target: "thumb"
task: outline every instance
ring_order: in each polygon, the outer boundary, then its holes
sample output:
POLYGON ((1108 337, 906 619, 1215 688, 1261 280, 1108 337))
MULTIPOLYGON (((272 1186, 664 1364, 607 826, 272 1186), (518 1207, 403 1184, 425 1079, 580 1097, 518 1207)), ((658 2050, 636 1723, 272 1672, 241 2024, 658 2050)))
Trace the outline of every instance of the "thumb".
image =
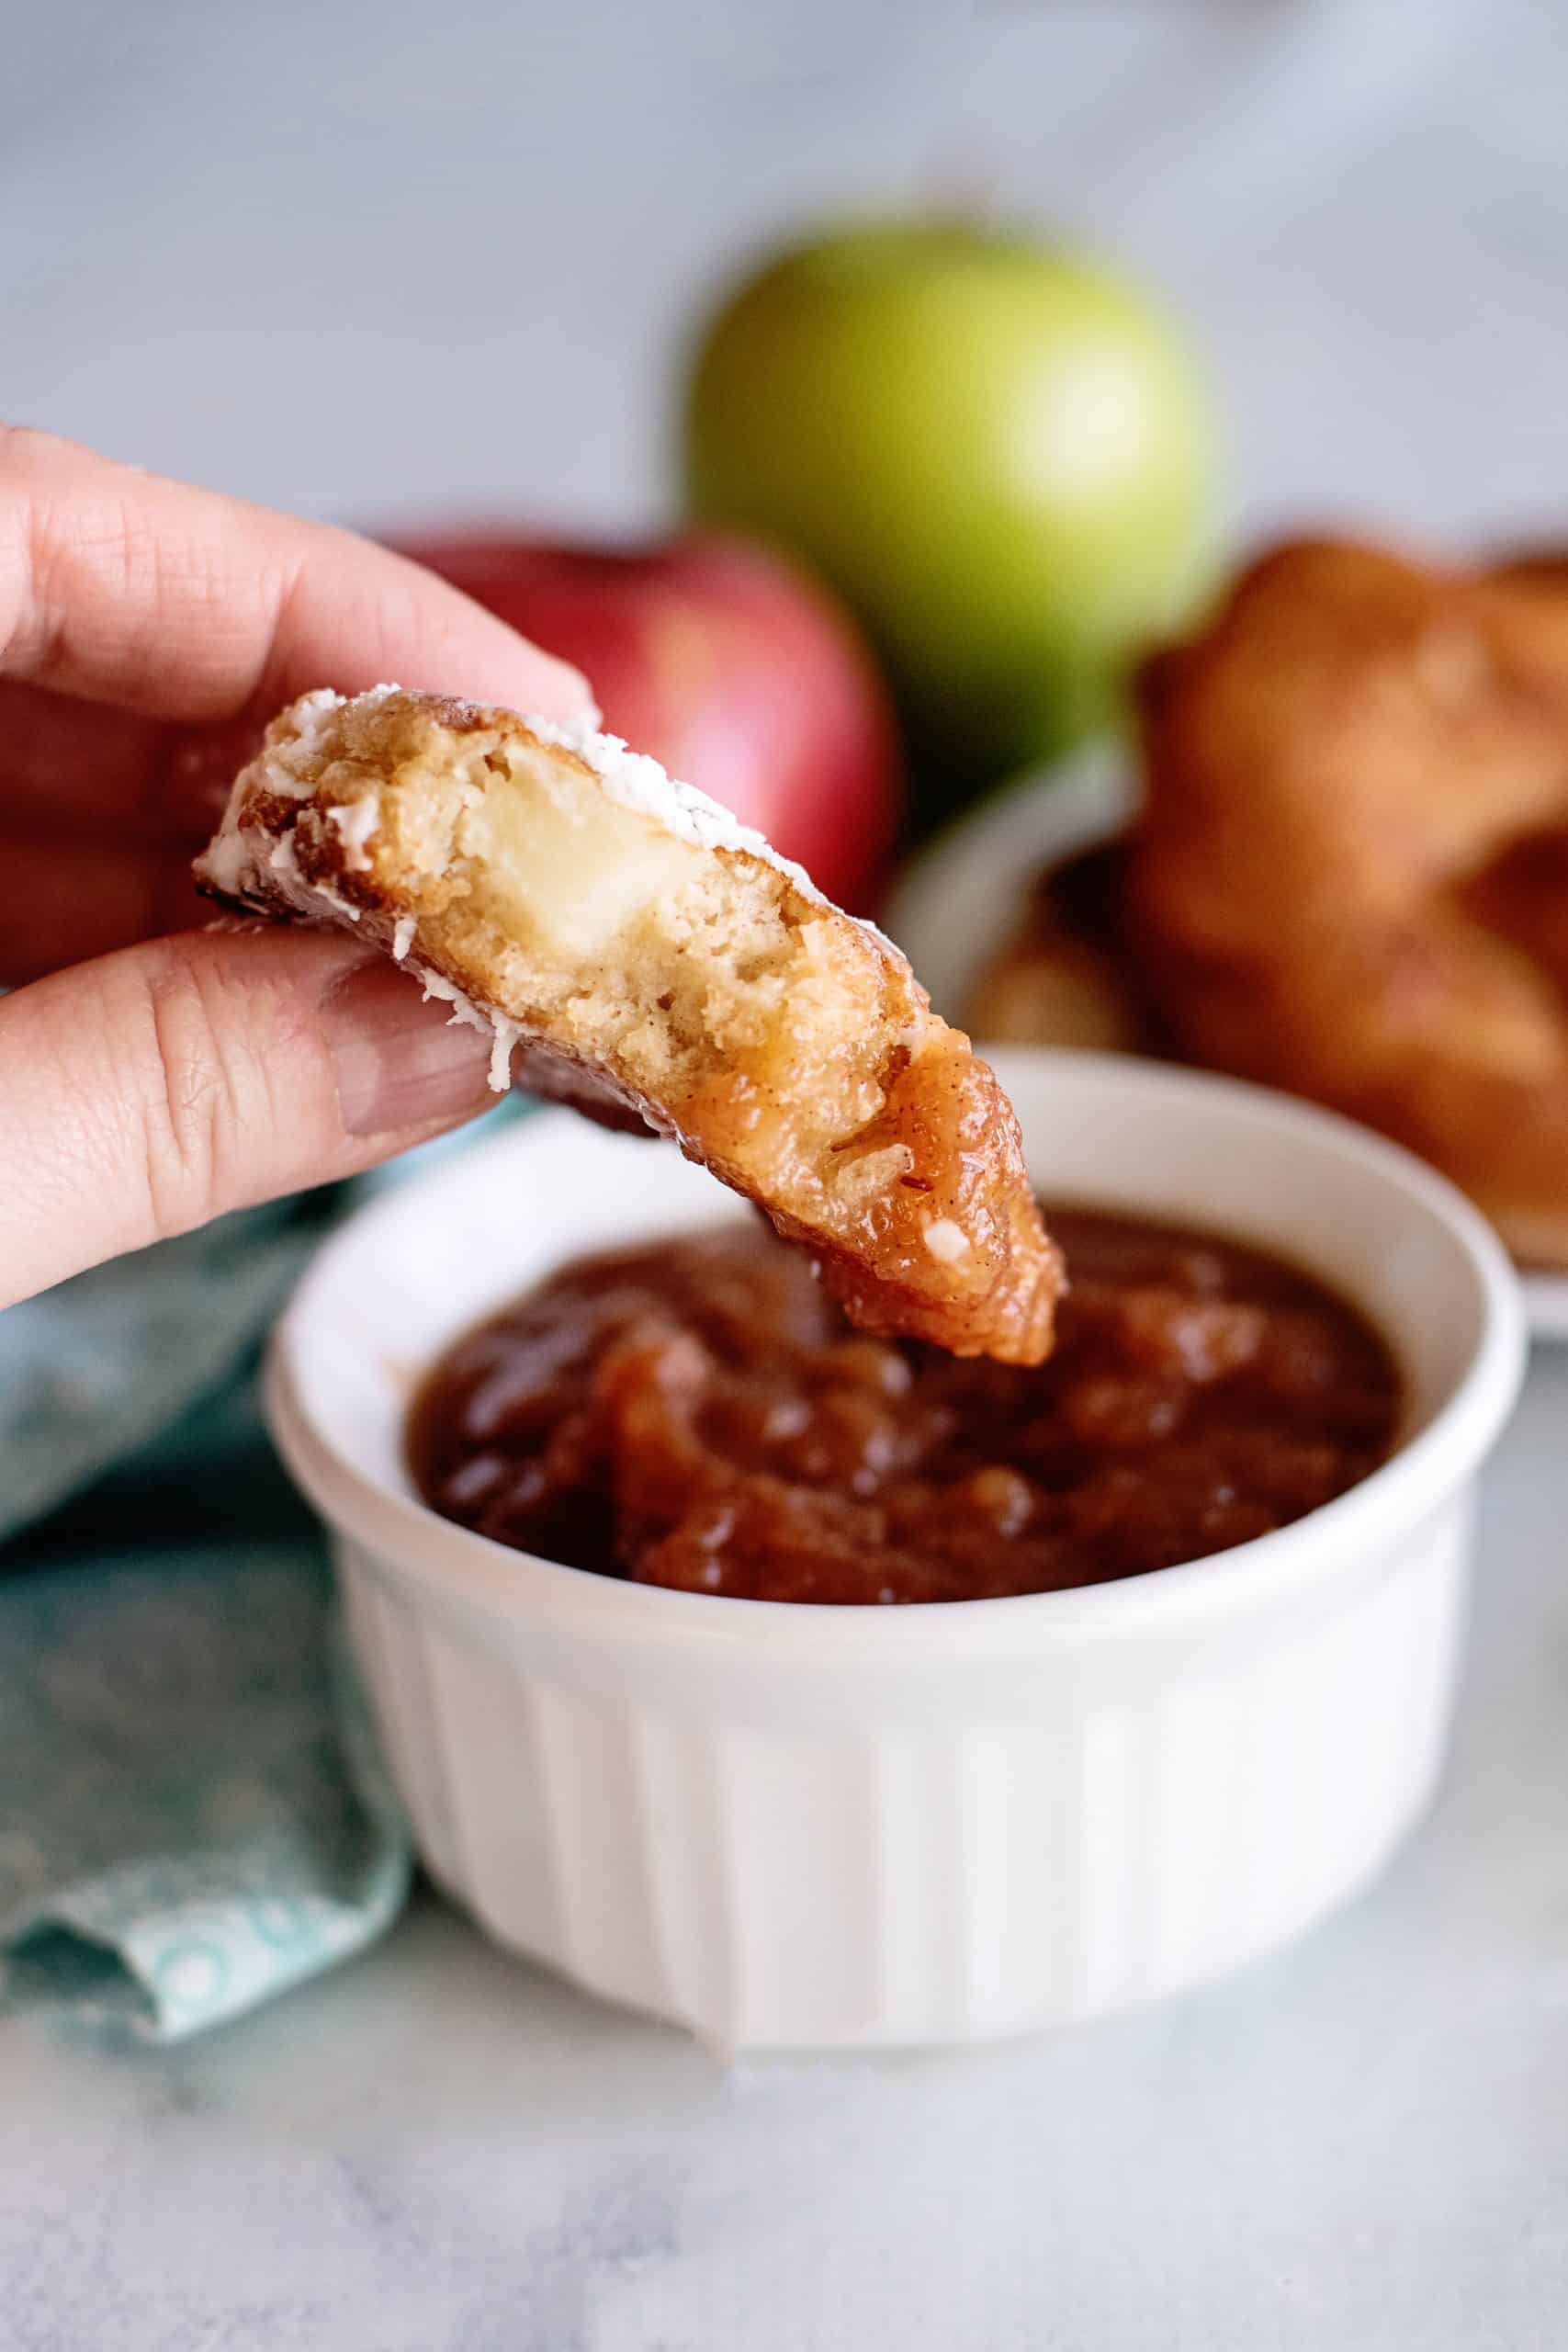
POLYGON ((352 1173, 472 1115, 489 1102, 490 1035, 450 1024, 446 1006, 424 1002, 413 978, 347 939, 278 930, 199 933, 152 943, 56 974, 0 1000, 0 1103, 4 1103, 5 1185, 0 1196, 0 1307, 111 1256, 186 1230, 222 1212, 352 1173))

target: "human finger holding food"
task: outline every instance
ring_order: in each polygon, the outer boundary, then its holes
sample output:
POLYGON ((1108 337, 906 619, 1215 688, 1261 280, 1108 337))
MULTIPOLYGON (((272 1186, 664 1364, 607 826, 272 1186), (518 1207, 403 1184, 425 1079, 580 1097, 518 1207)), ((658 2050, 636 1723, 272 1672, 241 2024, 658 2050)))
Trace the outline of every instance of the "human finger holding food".
POLYGON ((593 718, 583 679, 422 569, 355 537, 154 478, 34 431, 0 428, 0 1102, 5 1102, 6 1187, 0 1204, 0 1306, 98 1261, 255 1201, 355 1171, 483 1108, 491 1045, 351 937, 275 927, 214 929, 189 880, 191 855, 214 827, 227 781, 280 702, 325 680, 349 690, 392 679, 513 703, 567 724, 593 718))

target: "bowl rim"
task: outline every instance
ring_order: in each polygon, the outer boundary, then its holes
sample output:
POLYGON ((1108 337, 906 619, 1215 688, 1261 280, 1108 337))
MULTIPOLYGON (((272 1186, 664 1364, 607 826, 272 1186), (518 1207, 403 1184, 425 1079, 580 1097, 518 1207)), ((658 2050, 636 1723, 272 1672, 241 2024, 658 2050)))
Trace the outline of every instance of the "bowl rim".
MULTIPOLYGON (((377 1565, 435 1600, 514 1625, 524 1621, 593 1639, 713 1654, 743 1649, 750 1662, 864 1667, 1006 1659, 1021 1645, 1097 1643, 1273 1607, 1303 1589, 1357 1573, 1465 1484, 1502 1429, 1523 1379, 1528 1337, 1518 1282, 1501 1243, 1479 1211, 1449 1182, 1409 1152, 1338 1114, 1245 1080, 1117 1055, 1016 1046, 990 1055, 999 1075, 1058 1064, 1144 1091, 1240 1102, 1399 1188, 1456 1242, 1476 1286, 1480 1331, 1468 1361, 1430 1418, 1369 1476, 1305 1517, 1247 1543, 1189 1562, 1090 1587, 886 1609, 705 1595, 615 1579, 513 1548, 441 1517, 421 1499, 364 1469, 323 1430, 303 1402, 294 1361, 309 1348, 312 1309, 323 1275, 343 1250, 421 1199, 428 1205, 468 1160, 467 1153, 363 1205, 321 1247, 297 1285, 271 1337, 263 1391, 269 1428, 288 1469, 330 1528, 375 1554, 377 1565)), ((576 1122, 576 1114, 555 1111, 479 1148, 525 1153, 533 1138, 576 1122)))

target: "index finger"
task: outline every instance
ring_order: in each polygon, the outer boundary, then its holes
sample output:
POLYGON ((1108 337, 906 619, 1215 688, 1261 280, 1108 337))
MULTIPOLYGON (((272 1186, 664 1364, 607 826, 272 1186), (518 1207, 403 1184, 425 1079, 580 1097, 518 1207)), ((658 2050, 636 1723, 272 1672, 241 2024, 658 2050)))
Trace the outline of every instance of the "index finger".
MULTIPOLYGON (((568 724, 593 715, 582 678, 415 563, 339 528, 303 522, 116 464, 45 434, 0 426, 0 678, 130 714, 102 746, 115 805, 152 795, 164 769, 196 815, 212 780, 200 748, 147 721, 222 729, 210 751, 231 766, 253 728, 297 694, 325 684, 350 693, 387 681, 520 707, 568 724)), ((62 738, 80 743, 82 729, 11 729, 0 760, 0 786, 47 819, 63 789, 74 814, 86 802, 113 813, 88 775, 65 776, 62 738)))

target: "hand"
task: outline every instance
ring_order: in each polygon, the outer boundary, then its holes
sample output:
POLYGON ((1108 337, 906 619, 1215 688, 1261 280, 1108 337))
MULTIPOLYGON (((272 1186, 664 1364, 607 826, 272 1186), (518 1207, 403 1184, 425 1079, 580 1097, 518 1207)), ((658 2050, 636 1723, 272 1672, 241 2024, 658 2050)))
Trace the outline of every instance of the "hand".
POLYGON ((0 427, 0 984, 14 987, 0 1004, 0 1307, 112 1255, 189 1228, 224 1211, 354 1172, 483 1108, 490 1040, 457 1026, 397 968, 343 937, 285 929, 191 930, 208 912, 187 880, 191 856, 217 822, 226 785, 278 706, 313 686, 356 691, 385 680, 504 703, 568 722, 593 715, 584 681, 422 569, 344 532, 301 523, 115 465, 46 435, 0 427))

